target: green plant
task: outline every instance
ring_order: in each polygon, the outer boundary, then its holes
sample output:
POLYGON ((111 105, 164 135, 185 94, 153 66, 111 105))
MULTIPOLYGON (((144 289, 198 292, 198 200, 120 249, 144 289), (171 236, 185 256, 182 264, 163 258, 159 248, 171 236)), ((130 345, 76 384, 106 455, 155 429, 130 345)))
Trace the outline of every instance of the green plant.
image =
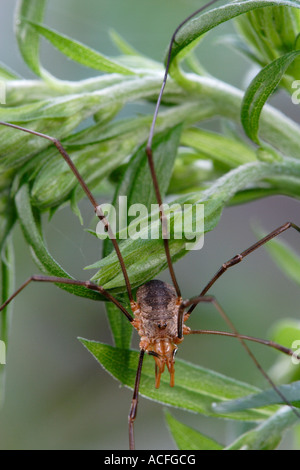
MULTIPOLYGON (((294 94, 293 84, 299 77, 299 1, 267 1, 244 0, 217 8, 189 22, 178 34, 172 57, 170 74, 163 100, 165 108, 158 116, 155 146, 159 181, 166 183, 163 191, 180 203, 205 203, 205 232, 212 230, 217 224, 224 207, 229 204, 242 203, 273 194, 285 194, 299 199, 299 160, 300 134, 298 125, 265 103, 278 86, 283 86, 290 94, 294 94), (246 44, 241 38, 234 44, 263 68, 244 93, 205 73, 192 52, 203 34, 222 23, 236 17, 240 31, 246 39, 246 44), (234 134, 218 134, 200 129, 196 124, 216 116, 236 125, 234 134), (208 175, 198 170, 197 164, 202 159, 212 162, 208 175), (237 129, 240 119, 246 133, 255 145, 240 136, 237 129), (264 49, 259 42, 262 37, 261 23, 268 26, 269 35, 264 33, 264 49), (278 38, 275 34, 278 22, 286 34, 278 38)), ((61 139, 92 191, 105 190, 104 182, 117 187, 115 194, 130 194, 131 202, 143 202, 148 205, 154 200, 151 178, 141 176, 138 170, 145 164, 144 148, 152 116, 141 116, 119 120, 113 120, 125 104, 141 99, 150 102, 155 100, 161 83, 164 67, 139 54, 115 33, 114 39, 123 54, 117 59, 111 59, 42 25, 46 1, 27 0, 19 3, 16 32, 21 53, 26 63, 39 78, 33 81, 20 80, 2 65, 1 72, 7 91, 7 104, 0 109, 0 120, 18 123, 61 139), (50 74, 40 63, 39 48, 41 35, 70 59, 105 73, 94 78, 77 82, 62 81, 50 74), (78 125, 91 116, 94 121, 83 130, 76 131, 78 125)), ((56 151, 46 141, 1 127, 1 236, 3 301, 12 290, 10 262, 12 249, 9 238, 15 224, 20 223, 24 235, 42 272, 63 277, 69 276, 47 250, 42 232, 41 215, 46 212, 54 213, 67 202, 80 218, 78 203, 84 194, 56 151)), ((164 380, 159 391, 153 389, 153 363, 145 364, 141 388, 142 394, 166 404, 213 416, 229 417, 239 420, 264 421, 229 447, 274 448, 278 443, 284 430, 297 421, 291 411, 271 407, 255 410, 244 410, 234 413, 217 411, 211 404, 258 392, 252 387, 181 361, 177 359, 176 386, 173 391, 164 380)), ((104 367, 124 384, 133 387, 138 352, 129 350, 132 328, 112 305, 107 306, 115 347, 85 340, 81 341, 104 367)), ((159 240, 128 239, 120 244, 132 285, 136 287, 155 276, 166 267, 163 246, 159 240)), ((93 279, 126 303, 124 280, 114 252, 105 244, 105 256, 90 267, 98 270, 93 279)), ((191 430, 180 434, 181 427, 168 415, 167 419, 179 449, 187 447, 182 435, 192 436, 196 446, 207 445, 208 441, 191 430)), ((174 262, 185 255, 184 240, 170 240, 171 252, 174 262)), ((97 300, 97 295, 84 289, 63 286, 74 294, 97 300)), ((2 317, 1 339, 8 343, 7 312, 2 317)), ((213 448, 219 445, 209 442, 213 448)))

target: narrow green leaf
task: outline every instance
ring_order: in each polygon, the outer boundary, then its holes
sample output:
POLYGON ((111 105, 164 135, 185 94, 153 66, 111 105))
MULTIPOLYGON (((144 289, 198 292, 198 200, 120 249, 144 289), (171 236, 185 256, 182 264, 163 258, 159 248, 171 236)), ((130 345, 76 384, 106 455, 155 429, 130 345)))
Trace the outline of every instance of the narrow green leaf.
POLYGON ((243 101, 241 113, 241 120, 245 131, 249 138, 259 144, 258 130, 259 128, 259 121, 262 109, 268 98, 274 91, 281 80, 285 72, 289 66, 300 54, 300 50, 288 53, 272 62, 261 70, 252 81, 246 91, 243 101))
MULTIPOLYGON (((1 305, 7 300, 14 291, 14 252, 12 244, 11 239, 7 239, 6 245, 1 253, 1 305)), ((12 310, 11 306, 7 306, 0 314, 0 339, 4 341, 7 345, 8 333, 11 311, 12 310)))
POLYGON ((2 252, 8 239, 13 227, 16 221, 16 213, 12 196, 11 195, 11 178, 14 176, 9 173, 7 174, 3 173, 2 176, 3 177, 2 184, 3 184, 2 193, 0 199, 0 254, 2 252), (6 181, 6 177, 8 178, 6 181))
POLYGON ((211 182, 215 180, 227 171, 228 171, 228 167, 219 168, 207 159, 207 157, 200 152, 190 148, 184 147, 180 147, 178 151, 178 155, 176 159, 172 176, 168 190, 168 195, 172 195, 176 197, 181 194, 194 192, 203 189, 211 184, 211 182))
POLYGON ((192 428, 182 423, 173 417, 170 413, 166 411, 165 414, 166 421, 172 436, 179 450, 222 450, 223 446, 222 446, 212 439, 206 436, 192 428))
POLYGON ((32 21, 26 21, 31 26, 33 30, 45 37, 52 45, 69 58, 80 64, 90 68, 110 73, 118 73, 128 75, 134 74, 133 71, 117 63, 117 61, 109 59, 95 50, 79 42, 40 24, 32 21))
POLYGON ((131 55, 136 56, 141 55, 138 51, 125 40, 118 32, 113 29, 109 29, 109 34, 113 42, 117 47, 119 51, 126 55, 131 55))
MULTIPOLYGON (((30 201, 29 189, 28 185, 24 184, 17 193, 15 200, 17 210, 19 219, 24 236, 28 243, 32 251, 33 256, 39 267, 44 274, 61 277, 73 279, 53 258, 48 251, 41 232, 39 215, 33 213, 30 201)), ((57 284, 60 288, 76 295, 95 300, 103 300, 103 297, 95 292, 80 286, 74 286, 61 284, 57 284)))
POLYGON ((0 78, 4 80, 16 80, 20 78, 21 77, 5 65, 0 62, 0 78))
MULTIPOLYGON (((37 163, 39 170, 32 174, 34 181, 31 194, 35 205, 42 209, 59 205, 70 197, 72 191, 78 187, 78 182, 62 158, 58 153, 55 148, 50 148, 40 154, 33 160, 37 163)), ((68 145, 68 139, 63 142, 66 149, 70 153, 73 162, 91 190, 114 169, 124 161, 128 154, 136 145, 134 139, 128 140, 124 137, 101 142, 96 144, 79 147, 75 149, 68 145)), ((34 161, 29 167, 24 169, 29 175, 34 161)), ((80 188, 80 198, 84 194, 80 188)), ((139 138, 138 130, 135 138, 139 138)))
POLYGON ((266 187, 265 188, 263 184, 262 187, 247 189, 241 191, 236 194, 230 201, 229 205, 238 205, 264 198, 265 197, 269 197, 275 195, 288 195, 292 197, 292 194, 288 194, 288 191, 285 191, 284 188, 278 188, 266 187))
POLYGON ((41 67, 39 59, 40 43, 39 35, 34 31, 24 19, 42 23, 44 16, 47 0, 20 0, 17 5, 17 8, 15 16, 15 30, 20 52, 25 62, 32 71, 38 76, 44 76, 49 74, 41 67))
POLYGON ((199 60, 194 51, 191 51, 185 59, 185 63, 190 70, 199 76, 208 75, 207 71, 206 70, 202 65, 199 60))
MULTIPOLYGON (((117 197, 126 195, 128 208, 136 203, 144 205, 149 211, 152 204, 157 204, 157 201, 154 187, 145 150, 145 143, 144 142, 132 158, 123 177, 121 182, 118 187, 116 197, 114 203, 118 204, 117 197)), ((154 138, 152 147, 155 170, 162 198, 164 198, 169 184, 181 134, 181 125, 165 132, 156 134, 154 138)))
MULTIPOLYGON (((209 416, 214 414, 211 408, 212 403, 235 397, 243 396, 249 391, 258 390, 251 386, 220 374, 189 363, 180 359, 176 359, 175 387, 169 387, 169 373, 162 374, 160 389, 155 389, 154 359, 146 355, 143 366, 140 387, 140 394, 155 401, 188 410, 204 414, 209 416)), ((139 355, 138 351, 119 349, 97 342, 79 338, 81 342, 104 368, 114 377, 122 383, 132 389, 134 388, 135 379, 139 355)), ((254 410, 228 415, 231 419, 248 420, 258 420, 268 418, 275 408, 254 410)), ((227 417, 225 413, 222 417, 227 417)))
MULTIPOLYGON (((1 253, 1 305, 14 291, 14 257, 13 246, 11 240, 7 240, 6 246, 1 253)), ((12 304, 9 304, 0 314, 0 348, 2 353, 2 357, 0 357, 0 408, 3 402, 5 391, 6 359, 5 357, 7 352, 9 337, 9 328, 11 320, 12 310, 12 304)))
POLYGON ((214 132, 207 131, 196 128, 191 128, 184 131, 182 137, 181 142, 182 144, 193 148, 202 154, 204 158, 208 158, 221 163, 232 168, 242 164, 256 160, 256 156, 254 150, 247 144, 214 132))
POLYGON ((180 53, 193 42, 199 38, 203 34, 212 29, 220 24, 254 9, 271 6, 287 6, 300 8, 299 0, 242 0, 240 1, 235 1, 214 9, 202 14, 191 20, 185 25, 181 29, 176 36, 176 40, 172 48, 171 61, 180 53))
MULTIPOLYGON (((117 348, 124 349, 129 349, 133 332, 133 328, 131 324, 122 312, 112 303, 106 303, 106 310, 112 334, 114 340, 114 344, 117 348)), ((130 305, 128 302, 124 305, 124 301, 123 304, 129 313, 130 311, 130 305)))
POLYGON ((279 410, 272 416, 259 425, 254 429, 247 432, 241 436, 235 441, 224 449, 227 450, 272 450, 276 448, 280 442, 285 431, 298 422, 297 416, 292 411, 289 407, 284 407, 279 410))
MULTIPOLYGON (((213 407, 215 411, 220 413, 227 412, 234 412, 241 411, 252 408, 257 408, 270 405, 277 404, 285 403, 273 388, 264 391, 257 394, 251 395, 234 400, 232 400, 222 403, 217 404, 213 407)), ((300 381, 297 381, 290 384, 286 384, 278 386, 279 391, 284 395, 287 400, 295 406, 300 406, 300 381)))

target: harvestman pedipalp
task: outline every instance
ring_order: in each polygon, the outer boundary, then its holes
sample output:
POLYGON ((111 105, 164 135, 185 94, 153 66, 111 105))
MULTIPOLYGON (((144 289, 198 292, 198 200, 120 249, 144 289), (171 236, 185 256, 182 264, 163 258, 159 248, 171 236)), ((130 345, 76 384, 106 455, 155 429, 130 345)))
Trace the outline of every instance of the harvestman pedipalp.
POLYGON ((146 150, 149 165, 157 201, 160 207, 160 218, 162 226, 162 236, 169 270, 173 286, 158 280, 151 280, 138 288, 136 299, 134 299, 128 273, 117 241, 106 217, 61 143, 56 139, 47 135, 13 124, 1 122, 0 124, 47 139, 54 144, 74 174, 91 203, 98 218, 103 224, 116 252, 125 281, 128 296, 132 313, 128 312, 121 303, 102 287, 90 281, 82 281, 52 276, 38 275, 32 276, 15 291, 0 308, 2 310, 28 285, 32 282, 46 282, 79 286, 98 292, 115 304, 131 323, 140 336, 140 353, 133 395, 129 415, 129 449, 135 449, 134 430, 134 422, 136 417, 142 366, 145 352, 154 357, 155 363, 155 387, 159 388, 161 375, 166 366, 170 374, 170 386, 174 387, 174 374, 175 354, 178 346, 183 340, 184 335, 195 334, 210 334, 236 337, 245 349, 263 375, 276 391, 283 402, 290 406, 295 414, 300 418, 300 414, 293 408, 263 369, 244 340, 260 343, 274 348, 288 355, 294 355, 294 351, 273 342, 239 334, 236 329, 214 297, 206 295, 209 290, 220 277, 231 267, 239 263, 251 253, 269 241, 290 228, 300 232, 300 227, 290 221, 279 227, 244 251, 224 263, 198 296, 188 300, 183 301, 172 263, 166 226, 166 217, 164 213, 161 195, 153 161, 152 148, 152 142, 156 120, 168 74, 173 43, 177 33, 186 22, 218 0, 213 0, 199 9, 183 21, 174 32, 170 43, 165 73, 155 110, 146 150), (213 304, 232 331, 191 330, 185 324, 195 307, 202 302, 213 304))

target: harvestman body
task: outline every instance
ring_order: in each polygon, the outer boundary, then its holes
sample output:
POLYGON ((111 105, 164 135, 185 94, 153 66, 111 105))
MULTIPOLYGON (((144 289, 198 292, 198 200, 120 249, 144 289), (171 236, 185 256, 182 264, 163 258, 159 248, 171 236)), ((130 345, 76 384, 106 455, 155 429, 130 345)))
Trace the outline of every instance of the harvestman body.
POLYGON ((183 21, 174 32, 170 44, 166 69, 164 79, 155 110, 146 150, 157 201, 160 207, 160 219, 162 224, 163 240, 169 270, 173 285, 157 280, 148 281, 137 290, 136 300, 134 300, 130 283, 124 261, 117 242, 109 224, 101 208, 97 203, 80 174, 60 142, 55 138, 12 124, 0 122, 0 125, 11 127, 47 139, 53 143, 67 163, 85 192, 94 208, 96 214, 103 223, 115 249, 125 281, 132 312, 128 312, 121 303, 102 287, 90 281, 82 281, 51 276, 36 275, 31 277, 0 307, 1 312, 30 282, 46 282, 82 286, 100 293, 117 306, 137 331, 140 337, 140 354, 131 406, 129 416, 129 449, 135 449, 134 432, 134 423, 137 411, 138 395, 143 360, 145 352, 155 357, 155 387, 159 388, 161 375, 166 367, 170 374, 170 387, 175 385, 174 373, 175 356, 177 349, 177 345, 183 341, 184 335, 195 334, 211 334, 236 337, 245 349, 261 372, 285 403, 290 406, 296 415, 300 418, 299 414, 285 398, 262 368, 246 344, 245 340, 261 343, 274 348, 293 357, 294 351, 273 342, 239 334, 214 297, 205 295, 212 286, 227 269, 239 263, 248 255, 269 241, 290 228, 300 231, 300 227, 291 222, 287 222, 247 249, 223 264, 214 276, 197 297, 187 300, 183 300, 175 275, 171 259, 167 235, 165 228, 165 215, 163 211, 162 201, 153 161, 152 152, 152 142, 155 124, 168 73, 173 42, 178 31, 187 21, 218 0, 213 0, 206 5, 199 9, 183 21), (185 323, 197 304, 203 302, 213 303, 218 311, 233 332, 206 330, 191 330, 185 323))

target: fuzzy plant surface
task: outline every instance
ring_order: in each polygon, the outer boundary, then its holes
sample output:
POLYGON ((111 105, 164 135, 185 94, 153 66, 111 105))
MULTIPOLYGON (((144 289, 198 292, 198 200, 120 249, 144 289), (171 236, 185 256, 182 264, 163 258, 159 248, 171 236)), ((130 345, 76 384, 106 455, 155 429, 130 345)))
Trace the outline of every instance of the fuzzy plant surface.
MULTIPOLYGON (((162 196, 181 206, 190 204, 193 226, 198 226, 196 206, 203 203, 205 212, 204 234, 217 226, 224 207, 248 202, 272 195, 285 195, 299 200, 300 192, 300 126, 266 102, 280 87, 285 90, 287 99, 300 100, 300 0, 240 0, 217 6, 191 19, 179 31, 172 49, 169 74, 156 124, 153 145, 155 167, 162 196), (227 21, 235 21, 237 35, 226 39, 260 69, 244 92, 206 73, 194 53, 203 35, 227 21), (223 132, 218 133, 202 129, 200 124, 212 118, 221 119, 223 132), (204 170, 200 162, 210 162, 204 170)), ((114 187, 114 206, 118 205, 118 196, 127 196, 128 206, 139 202, 150 210, 156 199, 145 152, 152 118, 150 114, 119 119, 119 112, 128 104, 142 101, 151 104, 157 100, 166 65, 143 56, 115 32, 111 37, 121 52, 117 58, 109 57, 43 24, 47 0, 20 0, 14 20, 20 54, 36 78, 27 81, 0 63, 0 77, 6 88, 6 104, 0 106, 0 121, 16 124, 60 139, 93 194, 114 187), (67 58, 100 73, 88 79, 73 81, 57 79, 40 61, 40 46, 42 37, 67 58), (86 126, 78 131, 81 122, 86 126)), ((0 125, 0 228, 2 302, 14 291, 12 234, 16 226, 20 227, 41 272, 50 276, 73 278, 54 258, 47 248, 43 233, 42 215, 47 212, 51 215, 68 203, 81 220, 78 203, 85 196, 76 179, 56 149, 48 140, 0 125)), ((272 390, 265 391, 179 359, 176 360, 176 386, 170 389, 166 373, 158 391, 153 388, 153 361, 150 357, 143 366, 140 389, 141 395, 160 403, 211 417, 252 423, 252 427, 226 447, 180 422, 168 410, 166 421, 178 449, 275 449, 287 429, 297 424, 297 417, 288 406, 282 407, 280 397, 272 390)), ((149 224, 149 216, 138 219, 140 238, 123 237, 134 226, 129 224, 118 231, 117 236, 133 290, 168 268, 162 239, 151 239, 147 235, 160 225, 157 212, 149 224)), ((130 388, 134 387, 139 352, 131 349, 132 326, 113 304, 106 305, 115 347, 81 338, 82 344, 111 375, 130 388)), ((92 278, 128 307, 124 278, 110 240, 104 242, 103 257, 86 268, 95 270, 92 278)), ((300 257, 280 242, 274 241, 269 244, 270 254, 285 273, 300 284, 300 257)), ((285 374, 280 390, 296 408, 300 402, 300 375, 285 374)), ((282 323, 274 332, 274 337, 289 345, 299 330, 298 326, 282 323)), ((170 249, 173 263, 187 254, 186 238, 170 238, 170 249)), ((82 286, 57 285, 77 296, 103 301, 101 295, 82 286)), ((12 310, 10 305, 0 314, 1 342, 9 344, 9 318, 12 310)), ((184 234, 176 216, 170 211, 170 232, 184 234)), ((0 398, 3 394, 5 367, 0 364, 0 398)), ((96 228, 90 227, 91 238, 96 228)))

